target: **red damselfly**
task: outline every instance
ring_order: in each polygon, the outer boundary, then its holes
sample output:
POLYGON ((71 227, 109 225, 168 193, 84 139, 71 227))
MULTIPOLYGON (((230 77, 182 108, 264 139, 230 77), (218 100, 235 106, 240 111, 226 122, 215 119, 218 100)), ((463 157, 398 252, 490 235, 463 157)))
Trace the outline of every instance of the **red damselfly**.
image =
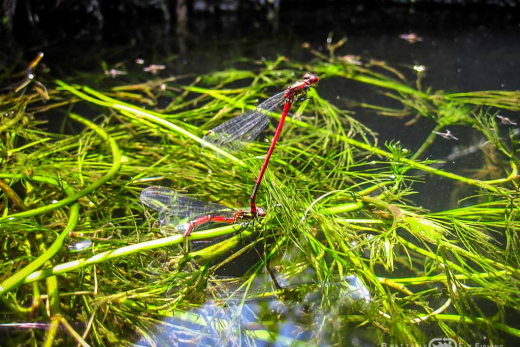
POLYGON ((259 213, 259 209, 256 205, 256 196, 269 161, 280 134, 286 117, 293 103, 305 99, 309 89, 318 83, 318 77, 310 73, 305 73, 302 80, 295 83, 290 86, 283 92, 277 94, 263 102, 254 110, 248 111, 218 126, 211 130, 204 136, 204 140, 209 142, 219 147, 225 148, 229 150, 236 151, 242 148, 244 144, 253 140, 266 128, 269 123, 268 114, 277 107, 283 105, 283 110, 280 121, 255 184, 250 201, 250 212, 253 217, 259 213))
POLYGON ((209 223, 224 223, 231 224, 248 223, 254 220, 258 217, 264 217, 266 213, 263 208, 258 208, 257 214, 253 216, 250 212, 242 209, 236 210, 219 204, 203 202, 194 198, 189 197, 166 187, 156 186, 151 186, 142 190, 140 197, 141 202, 148 207, 159 212, 158 220, 161 225, 174 227, 178 232, 182 232, 186 237, 190 235, 193 230, 202 225, 209 223))

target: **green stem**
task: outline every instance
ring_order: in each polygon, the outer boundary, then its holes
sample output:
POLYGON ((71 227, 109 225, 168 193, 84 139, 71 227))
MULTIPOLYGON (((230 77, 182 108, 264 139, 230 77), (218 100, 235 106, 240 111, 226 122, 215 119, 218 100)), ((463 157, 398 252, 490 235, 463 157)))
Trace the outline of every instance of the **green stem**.
POLYGON ((51 319, 51 323, 47 332, 46 333, 45 342, 43 346, 44 347, 53 347, 59 326, 60 321, 57 317, 53 317, 55 318, 51 319))
POLYGON ((472 324, 481 323, 485 324, 514 336, 520 337, 520 330, 508 326, 502 323, 496 322, 491 322, 487 319, 479 317, 472 318, 465 316, 445 314, 439 314, 434 316, 436 320, 438 320, 451 322, 458 323, 462 322, 472 324))
MULTIPOLYGON (((433 174, 440 176, 445 177, 471 185, 477 186, 482 188, 496 192, 500 192, 497 188, 487 183, 488 182, 468 178, 434 168, 428 166, 407 158, 399 158, 399 161, 408 165, 411 167, 433 174)), ((393 154, 382 150, 378 148, 369 145, 349 138, 343 139, 350 144, 357 147, 373 153, 391 160, 396 160, 393 154)))
MULTIPOLYGON (((413 168, 417 169, 440 176, 445 177, 471 185, 477 186, 495 192, 501 192, 497 188, 491 185, 487 182, 468 178, 434 168, 428 166, 407 158, 399 158, 399 161, 408 165, 413 168)), ((349 144, 385 158, 392 160, 395 160, 395 156, 391 153, 385 151, 362 142, 357 141, 342 134, 339 138, 349 144)), ((254 106, 246 105, 239 101, 235 101, 215 91, 198 87, 184 86, 179 86, 183 89, 199 93, 203 93, 225 101, 231 104, 250 109, 254 109, 254 106)), ((292 123, 303 128, 314 127, 310 124, 290 118, 288 118, 287 122, 292 123)), ((513 178, 509 177, 500 181, 501 183, 509 181, 513 178)), ((316 129, 316 131, 322 132, 324 129, 316 129)), ((276 113, 277 117, 282 117, 277 114, 276 113)), ((492 181, 494 184, 496 181, 492 181)))
MULTIPOLYGON (((177 235, 156 240, 149 241, 123 247, 110 251, 103 252, 88 258, 84 258, 54 266, 54 267, 34 272, 23 278, 23 283, 29 283, 47 278, 52 276, 70 272, 96 264, 112 260, 133 254, 139 253, 146 250, 150 250, 180 244, 184 241, 184 235, 177 235)), ((193 233, 189 236, 189 240, 201 240, 226 235, 237 231, 237 225, 231 225, 223 227, 193 233)), ((211 252, 218 252, 215 244, 215 248, 206 248, 199 251, 188 254, 186 257, 200 259, 213 259, 211 252)), ((249 236, 249 234, 242 232, 242 234, 236 236, 249 236)), ((230 248, 222 248, 222 252, 227 252, 230 248)))
MULTIPOLYGON (((422 255, 426 256, 434 260, 438 260, 439 256, 421 248, 411 243, 399 236, 397 236, 400 243, 422 255)), ((470 279, 473 280, 483 286, 486 286, 486 284, 479 280, 482 276, 470 274, 462 267, 452 262, 445 260, 446 265, 450 268, 455 270, 462 274, 467 274, 466 276, 470 279)), ((496 267, 504 270, 508 272, 508 273, 512 273, 518 276, 519 271, 510 267, 491 260, 486 258, 486 261, 492 262, 496 267)), ((473 256, 472 259, 478 259, 477 257, 473 256)), ((448 248, 446 244, 441 245, 448 248)), ((461 250, 457 246, 457 251, 461 250)), ((465 252, 466 257, 469 252, 465 252)))
MULTIPOLYGON (((397 283, 406 283, 414 285, 419 285, 427 283, 435 282, 446 281, 447 279, 446 275, 440 274, 441 275, 428 276, 424 276, 408 278, 393 278, 389 279, 385 278, 381 278, 380 277, 381 281, 390 280, 397 283)), ((494 273, 480 273, 472 274, 471 278, 485 278, 502 277, 507 275, 509 273, 506 271, 499 271, 494 273)), ((454 274, 453 277, 459 280, 463 280, 470 279, 467 275, 461 274, 454 274)))
POLYGON ((380 208, 388 210, 392 216, 392 225, 386 233, 389 233, 394 231, 402 220, 402 213, 400 209, 393 205, 385 201, 375 198, 367 196, 361 196, 360 198, 362 202, 372 204, 380 208))
MULTIPOLYGON (((76 193, 70 194, 66 198, 55 203, 46 205, 38 208, 9 215, 0 218, 0 222, 12 218, 24 218, 33 216, 48 212, 68 205, 76 201, 86 195, 89 194, 110 180, 119 170, 121 166, 121 153, 117 144, 104 130, 92 122, 83 118, 78 115, 71 113, 69 117, 85 125, 90 128, 100 136, 101 138, 109 143, 112 153, 113 160, 111 169, 100 179, 87 187, 76 193)), ((5 178, 21 177, 17 175, 0 174, 0 177, 5 178)))
POLYGON ((118 100, 110 98, 96 91, 87 87, 83 87, 84 90, 93 95, 94 95, 100 99, 94 98, 59 80, 55 80, 57 85, 84 100, 104 107, 116 109, 123 111, 127 111, 161 125, 173 131, 189 138, 231 160, 241 166, 246 166, 246 164, 239 159, 218 147, 206 141, 186 130, 164 119, 165 115, 140 108, 139 107, 124 103, 118 100))
POLYGON ((28 313, 29 314, 32 310, 31 307, 24 307, 19 305, 16 300, 16 297, 12 296, 12 300, 9 299, 7 295, 3 295, 1 296, 0 297, 0 302, 2 302, 5 306, 7 308, 15 314, 21 319, 24 319, 28 313))
POLYGON ((455 253, 463 255, 468 258, 478 263, 484 261, 496 269, 501 269, 506 271, 511 274, 515 274, 516 276, 520 276, 520 270, 511 267, 506 264, 487 258, 484 260, 478 255, 476 255, 455 245, 448 243, 443 243, 438 247, 444 247, 455 253))
MULTIPOLYGON (((31 210, 10 215, 0 218, 0 221, 12 218, 23 218, 40 214, 74 203, 70 210, 69 221, 66 227, 54 242, 50 248, 23 269, 4 281, 0 287, 0 296, 14 288, 22 284, 26 277, 39 268, 56 254, 62 246, 65 239, 70 231, 75 228, 79 215, 79 204, 75 202, 80 198, 90 193, 111 179, 121 167, 121 154, 115 141, 110 137, 99 127, 93 123, 75 114, 70 114, 71 117, 77 121, 84 124, 93 130, 110 145, 113 157, 113 163, 111 169, 99 180, 77 193, 64 182, 58 182, 50 178, 44 177, 30 177, 30 179, 39 181, 54 185, 63 187, 68 198, 61 200, 56 203, 31 210)), ((11 178, 19 176, 8 175, 0 175, 3 178, 11 178)))
MULTIPOLYGON (((332 214, 336 214, 356 211, 362 209, 364 205, 363 201, 355 201, 355 202, 339 205, 325 209, 332 214)), ((379 189, 384 186, 393 184, 393 182, 385 182, 376 184, 362 190, 358 192, 354 195, 361 197, 369 194, 379 189)))
MULTIPOLYGON (((49 315, 51 319, 56 316, 60 315, 60 307, 59 288, 57 278, 53 276, 46 279, 47 287, 48 301, 49 303, 48 308, 49 315)), ((46 335, 45 346, 52 346, 56 336, 55 328, 51 325, 51 329, 49 329, 46 335)), ((47 251, 41 232, 35 235, 35 239, 41 254, 45 254, 47 251)))
MULTIPOLYGON (((61 248, 65 239, 68 235, 76 226, 79 216, 79 203, 74 203, 70 208, 70 210, 68 222, 65 228, 58 237, 48 249, 36 259, 18 272, 4 281, 0 286, 0 295, 4 295, 6 293, 24 283, 24 282, 28 276, 42 266, 46 262, 52 258, 61 248)), ((36 177, 31 177, 32 180, 40 181, 57 186, 61 186, 58 182, 50 178, 34 176, 36 177)), ((71 197, 74 193, 74 190, 63 182, 61 185, 64 189, 66 195, 71 197)), ((8 175, 3 175, 3 177, 10 176, 8 175)))
POLYGON ((337 75, 350 79, 355 80, 360 82, 398 91, 403 93, 410 94, 430 100, 430 95, 420 92, 413 88, 403 84, 389 80, 388 81, 363 75, 358 74, 354 75, 342 74, 337 75))
POLYGON ((426 140, 422 145, 410 159, 415 160, 419 158, 427 149, 427 148, 431 146, 435 140, 437 136, 433 131, 439 132, 439 131, 445 126, 441 124, 437 124, 426 140))
POLYGON ((205 248, 188 254, 187 257, 190 259, 196 259, 199 264, 204 264, 219 257, 223 256, 230 251, 229 250, 234 248, 240 244, 246 238, 252 235, 254 231, 244 231, 240 233, 240 234, 211 246, 205 248))

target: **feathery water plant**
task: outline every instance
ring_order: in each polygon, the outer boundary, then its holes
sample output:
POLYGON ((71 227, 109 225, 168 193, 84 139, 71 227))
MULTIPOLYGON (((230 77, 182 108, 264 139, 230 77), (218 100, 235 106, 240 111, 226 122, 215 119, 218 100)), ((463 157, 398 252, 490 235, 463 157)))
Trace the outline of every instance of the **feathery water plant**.
MULTIPOLYGON (((252 345, 270 343, 307 346, 333 344, 362 335, 370 343, 427 343, 430 336, 444 336, 466 343, 480 342, 483 333, 494 345, 520 337, 513 318, 519 314, 519 244, 516 220, 518 210, 517 135, 513 130, 506 136, 496 120, 496 109, 517 110, 517 92, 446 93, 423 89, 421 75, 415 87, 406 82, 405 74, 379 60, 358 64, 337 55, 342 43, 329 45, 329 55, 314 51, 316 59, 304 65, 282 57, 274 61, 251 62, 252 68, 220 71, 197 77, 172 78, 127 84, 103 89, 56 80, 45 105, 39 104, 38 91, 21 94, 18 87, 0 98, 8 113, 1 118, 0 229, 1 256, 0 277, 3 324, 47 324, 45 329, 8 330, 10 341, 95 345, 170 344, 176 340, 200 344, 252 345), (157 216, 139 203, 140 190, 150 185, 164 185, 206 201, 242 208, 247 201, 269 143, 259 140, 240 153, 232 155, 201 140, 207 129, 245 110, 294 81, 301 69, 319 74, 322 85, 337 78, 369 85, 403 105, 401 110, 351 100, 349 109, 313 89, 310 99, 296 106, 270 164, 259 197, 268 214, 261 224, 217 226, 191 234, 188 252, 182 235, 155 223, 157 216), (485 164, 501 175, 485 181, 476 171, 449 172, 432 159, 421 160, 439 140, 427 133, 416 150, 405 148, 399 136, 382 145, 378 134, 353 112, 360 110, 401 117, 427 118, 436 132, 456 125, 474 129, 494 150, 485 164), (450 192, 458 205, 430 211, 427 202, 438 199, 443 191, 450 192), (417 199, 428 193, 426 185, 444 184, 418 208, 417 199), (62 119, 60 133, 48 131, 44 120, 62 119)), ((337 90, 345 100, 349 93, 337 90)))

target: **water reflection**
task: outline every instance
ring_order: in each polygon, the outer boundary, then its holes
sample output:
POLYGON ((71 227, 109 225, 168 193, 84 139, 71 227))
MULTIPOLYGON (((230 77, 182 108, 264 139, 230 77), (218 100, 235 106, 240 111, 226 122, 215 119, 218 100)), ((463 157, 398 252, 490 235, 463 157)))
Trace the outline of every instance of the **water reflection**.
MULTIPOLYGON (((342 318, 347 313, 361 313, 369 309, 371 305, 370 293, 359 277, 353 274, 336 283, 302 283, 277 290, 270 277, 266 274, 255 277, 251 282, 240 278, 219 277, 208 280, 206 296, 208 300, 199 308, 186 312, 176 311, 173 316, 164 320, 154 328, 157 346, 175 345, 184 346, 188 345, 237 346, 245 345, 270 346, 299 346, 313 338, 325 344, 331 343, 331 330, 339 329, 346 333, 345 322, 342 318)), ((371 342, 357 332, 356 335, 349 334, 349 345, 369 346, 371 342)), ((142 339, 138 344, 147 344, 142 339)))

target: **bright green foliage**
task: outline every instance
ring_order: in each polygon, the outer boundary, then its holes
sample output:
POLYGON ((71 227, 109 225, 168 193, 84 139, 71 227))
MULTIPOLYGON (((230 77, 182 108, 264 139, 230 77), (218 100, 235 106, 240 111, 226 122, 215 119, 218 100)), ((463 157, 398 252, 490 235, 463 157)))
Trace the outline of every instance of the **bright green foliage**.
MULTIPOLYGON (((167 79, 103 89, 56 80, 48 90, 49 102, 41 104, 42 86, 32 90, 30 81, 24 81, 25 94, 16 89, 0 98, 4 114, 0 123, 1 174, 0 261, 2 323, 41 322, 48 328, 18 330, 10 335, 13 343, 111 346, 116 345, 162 345, 167 342, 190 340, 193 344, 252 345, 267 343, 301 346, 332 345, 358 338, 374 345, 384 343, 426 343, 433 337, 446 336, 465 343, 479 342, 482 335, 496 345, 520 335, 513 326, 520 312, 518 215, 518 133, 504 134, 504 126, 497 121, 497 108, 518 111, 518 92, 477 92, 450 94, 423 89, 420 73, 415 87, 405 81, 403 73, 379 60, 360 65, 335 54, 341 43, 329 46, 329 55, 314 51, 316 59, 304 65, 284 57, 242 70, 230 69, 187 80, 167 79), (234 155, 212 147, 201 139, 205 131, 253 106, 299 79, 302 71, 310 71, 320 76, 320 83, 307 100, 294 106, 260 189, 259 204, 268 210, 261 223, 242 227, 231 225, 193 233, 188 242, 171 227, 158 227, 156 214, 139 203, 140 190, 150 185, 166 185, 204 201, 218 202, 236 208, 245 206, 269 144, 261 139, 251 144, 245 152, 234 155), (424 116, 438 133, 450 126, 472 128, 486 142, 471 153, 481 161, 456 173, 439 168, 439 161, 420 160, 443 139, 432 133, 415 150, 403 147, 398 136, 381 146, 378 137, 355 112, 393 118, 396 129, 424 116), (401 104, 396 109, 349 100, 348 90, 335 89, 343 103, 322 96, 319 86, 336 83, 354 88, 361 83, 401 104), (252 261, 239 277, 221 277, 223 269, 242 268, 245 258, 252 261), (446 210, 432 213, 425 201, 435 202, 442 198, 446 210), (93 244, 83 251, 71 250, 67 247, 88 239, 93 244), (189 243, 225 235, 229 237, 201 245, 189 243), (355 297, 355 286, 365 286, 370 293, 355 297), (417 207, 418 190, 428 197, 417 207), (48 132, 45 118, 59 131, 48 132), (423 190, 434 183, 437 190, 423 190)), ((264 135, 269 140, 274 132, 272 126, 264 135)))

